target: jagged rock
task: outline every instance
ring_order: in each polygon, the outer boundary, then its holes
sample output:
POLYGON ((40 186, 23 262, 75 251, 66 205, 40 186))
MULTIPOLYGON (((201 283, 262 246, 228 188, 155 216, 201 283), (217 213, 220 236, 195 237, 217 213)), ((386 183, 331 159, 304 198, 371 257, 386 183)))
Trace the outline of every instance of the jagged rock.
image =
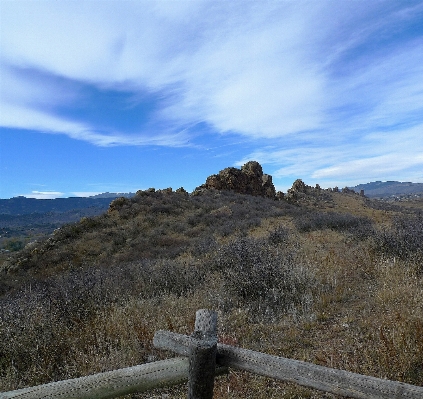
POLYGON ((130 199, 125 197, 119 197, 112 201, 110 204, 107 212, 110 213, 112 213, 121 209, 124 205, 128 205, 130 203, 130 199))
POLYGON ((295 203, 299 201, 300 200, 305 198, 307 193, 311 190, 315 190, 310 186, 307 186, 301 179, 297 179, 293 184, 291 188, 287 191, 287 195, 286 198, 288 202, 295 203))
POLYGON ((342 189, 342 193, 349 194, 356 194, 356 192, 354 190, 347 187, 345 187, 342 189))
POLYGON ((329 203, 333 201, 331 197, 328 193, 333 192, 332 189, 322 189, 318 183, 313 187, 305 184, 301 179, 297 179, 293 184, 291 188, 287 192, 285 198, 288 202, 299 205, 307 205, 317 207, 325 206, 329 203))
POLYGON ((306 189, 307 187, 305 184, 301 179, 297 179, 293 184, 291 190, 302 193, 306 193, 306 189))
POLYGON ((284 200, 285 198, 285 194, 281 191, 277 191, 276 195, 276 199, 280 200, 284 200))
POLYGON ((267 174, 263 174, 262 177, 262 187, 264 191, 264 196, 269 198, 273 198, 276 197, 276 191, 272 181, 272 176, 267 174))
POLYGON ((176 190, 175 192, 180 194, 187 195, 188 195, 188 192, 182 187, 181 187, 177 189, 176 190))
POLYGON ((197 188, 195 191, 198 192, 204 189, 229 190, 244 194, 249 194, 255 196, 261 196, 271 198, 276 198, 276 191, 272 181, 272 176, 263 173, 262 167, 257 161, 250 161, 244 165, 239 169, 232 167, 225 168, 216 175, 211 175, 206 179, 206 183, 197 188))
POLYGON ((167 195, 169 195, 173 193, 173 191, 172 187, 167 187, 169 188, 161 189, 157 190, 157 192, 167 195))

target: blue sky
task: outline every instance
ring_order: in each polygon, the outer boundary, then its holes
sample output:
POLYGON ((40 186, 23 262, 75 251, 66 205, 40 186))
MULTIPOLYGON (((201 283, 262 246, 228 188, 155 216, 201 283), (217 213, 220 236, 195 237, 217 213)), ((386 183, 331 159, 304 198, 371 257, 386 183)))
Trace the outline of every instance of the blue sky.
POLYGON ((228 166, 239 166, 250 160, 259 160, 265 172, 272 175, 277 189, 286 191, 298 177, 310 185, 318 183, 323 187, 350 186, 377 180, 391 180, 423 182, 423 1, 378 1, 374 0, 314 1, 181 1, 104 1, 0 0, 0 199, 22 195, 39 198, 82 196, 105 192, 127 192, 150 188, 183 187, 191 191, 209 176, 228 166))

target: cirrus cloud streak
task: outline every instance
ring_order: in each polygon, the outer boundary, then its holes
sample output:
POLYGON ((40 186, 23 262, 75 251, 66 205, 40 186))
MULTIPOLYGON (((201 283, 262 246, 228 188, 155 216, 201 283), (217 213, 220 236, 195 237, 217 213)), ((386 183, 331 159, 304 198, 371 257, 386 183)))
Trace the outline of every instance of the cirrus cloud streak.
POLYGON ((248 139, 255 148, 233 163, 256 159, 274 168, 275 178, 293 175, 329 183, 368 181, 372 179, 414 179, 422 182, 423 88, 423 6, 422 1, 388 1, 367 3, 326 1, 316 2, 224 2, 204 1, 152 2, 148 1, 106 2, 64 2, 2 2, 1 23, 1 69, 0 126, 66 135, 74 139, 87 141, 96 146, 158 146, 199 148, 207 145, 201 126, 218 136, 229 134, 248 139), (114 122, 98 123, 91 112, 108 112, 111 103, 126 116, 114 122), (106 93, 97 110, 82 112, 82 104, 90 99, 86 90, 106 93), (132 105, 116 103, 116 96, 120 92, 131 98, 132 105), (147 106, 142 98, 154 96, 154 106, 147 106), (127 119, 142 121, 128 128, 127 119))

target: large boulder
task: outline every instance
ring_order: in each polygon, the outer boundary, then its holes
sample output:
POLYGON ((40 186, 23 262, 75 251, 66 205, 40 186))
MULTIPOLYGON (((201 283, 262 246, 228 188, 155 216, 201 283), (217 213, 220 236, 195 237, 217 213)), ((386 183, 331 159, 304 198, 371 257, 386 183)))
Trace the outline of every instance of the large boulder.
POLYGON ((247 194, 255 196, 261 196, 271 198, 275 198, 276 194, 275 188, 272 181, 272 176, 263 173, 262 167, 257 161, 250 161, 244 165, 239 169, 233 167, 229 167, 222 170, 217 174, 209 176, 204 184, 197 189, 231 190, 238 193, 247 194))

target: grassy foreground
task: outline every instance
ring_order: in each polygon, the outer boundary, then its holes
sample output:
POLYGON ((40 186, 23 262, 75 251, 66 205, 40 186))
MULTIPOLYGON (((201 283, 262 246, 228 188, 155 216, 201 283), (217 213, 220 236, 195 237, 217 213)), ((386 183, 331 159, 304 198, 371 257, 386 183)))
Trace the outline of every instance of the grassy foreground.
MULTIPOLYGON (((62 227, 46 240, 27 246, 1 265, 0 334, 0 392, 110 370, 162 359, 172 355, 152 347, 154 331, 164 329, 187 334, 192 333, 196 309, 209 308, 218 311, 219 338, 223 342, 263 352, 363 374, 423 385, 423 222, 420 204, 393 207, 348 193, 324 192, 312 189, 296 204, 225 192, 212 191, 195 196, 169 190, 140 192, 133 198, 114 200, 107 214, 62 227)), ((215 398, 332 398, 336 396, 240 372, 232 371, 216 380, 215 398)), ((186 398, 186 386, 126 398, 186 398)))

